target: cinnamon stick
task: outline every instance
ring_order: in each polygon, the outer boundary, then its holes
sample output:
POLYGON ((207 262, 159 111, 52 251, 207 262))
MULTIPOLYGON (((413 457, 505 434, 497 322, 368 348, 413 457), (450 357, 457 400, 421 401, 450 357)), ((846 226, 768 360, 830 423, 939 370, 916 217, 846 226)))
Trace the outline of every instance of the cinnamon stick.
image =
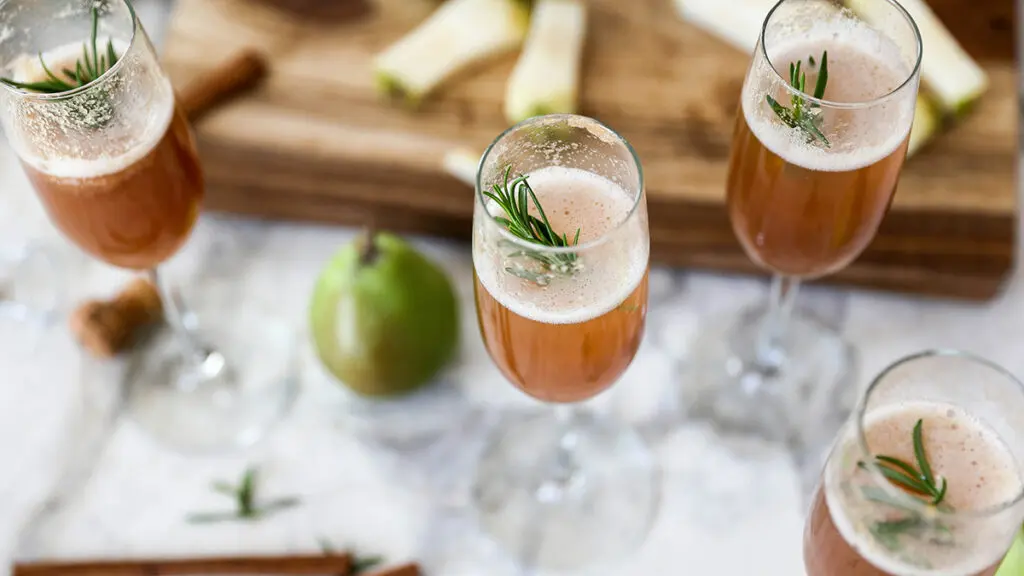
POLYGON ((405 564, 390 568, 383 568, 365 575, 366 576, 421 576, 421 571, 418 564, 414 563, 405 564))
POLYGON ((156 287, 147 279, 137 278, 129 283, 124 289, 111 300, 88 300, 77 307, 69 317, 69 326, 72 333, 86 350, 98 357, 111 357, 132 343, 134 337, 140 327, 157 322, 162 316, 162 303, 156 287))
POLYGON ((14 563, 11 576, 132 576, 237 575, 316 575, 349 576, 353 559, 349 553, 333 555, 292 556, 272 557, 215 557, 200 559, 181 559, 57 562, 26 562, 14 563))
POLYGON ((207 72, 196 77, 178 91, 177 101, 191 121, 195 122, 217 105, 253 87, 265 77, 268 67, 265 57, 254 49, 243 49, 242 51, 207 72))

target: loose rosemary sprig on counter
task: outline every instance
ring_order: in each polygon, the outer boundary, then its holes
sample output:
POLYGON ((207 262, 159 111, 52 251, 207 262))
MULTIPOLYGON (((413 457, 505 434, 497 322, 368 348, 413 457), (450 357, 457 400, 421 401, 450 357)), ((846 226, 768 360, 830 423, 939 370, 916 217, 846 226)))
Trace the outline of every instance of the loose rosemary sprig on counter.
POLYGON ((83 56, 76 61, 74 69, 62 68, 61 72, 64 78, 54 73, 46 63, 41 53, 38 56, 41 67, 46 76, 45 80, 34 82, 19 82, 9 78, 0 77, 0 82, 19 89, 41 93, 58 93, 67 91, 87 85, 97 79, 110 69, 119 59, 113 45, 112 39, 108 40, 105 50, 100 51, 97 41, 99 13, 98 8, 94 6, 92 10, 92 18, 91 39, 90 43, 83 43, 83 56))
POLYGON ((211 486, 214 491, 234 499, 235 503, 235 509, 231 511, 190 514, 186 519, 191 523, 207 523, 238 520, 243 521, 250 521, 259 519, 275 512, 296 506, 300 503, 298 498, 292 497, 281 498, 258 505, 256 501, 257 469, 251 466, 244 473, 240 483, 236 486, 223 482, 216 482, 211 486))
MULTIPOLYGON (((378 555, 366 556, 353 555, 352 563, 349 572, 350 576, 357 576, 366 572, 380 565, 384 562, 384 558, 378 555)), ((322 537, 318 539, 323 555, 332 555, 340 553, 327 538, 322 537)))
MULTIPOLYGON (((571 244, 566 234, 560 235, 553 230, 540 202, 527 181, 527 175, 521 175, 509 181, 512 166, 508 165, 505 170, 503 184, 495 184, 491 191, 483 191, 484 195, 496 203, 504 211, 505 216, 494 217, 496 221, 504 226, 512 234, 518 238, 540 246, 560 248, 578 245, 581 229, 577 228, 571 244), (530 215, 531 202, 539 216, 530 215)), ((510 255, 510 257, 523 256, 531 258, 543 266, 547 273, 567 274, 573 272, 577 264, 578 256, 573 253, 548 254, 541 251, 525 249, 510 255)), ((539 276, 531 274, 526 271, 507 269, 510 273, 514 273, 533 281, 541 280, 539 276)))
MULTIPOLYGON (((802 130, 806 135, 809 142, 821 142, 825 147, 830 147, 830 142, 821 130, 821 124, 822 120, 820 107, 817 103, 809 102, 803 95, 808 93, 806 89, 806 73, 802 68, 802 60, 790 64, 789 73, 791 86, 800 93, 791 96, 791 107, 785 107, 769 94, 765 96, 767 103, 783 123, 792 128, 802 130)), ((823 51, 820 61, 817 80, 812 95, 815 99, 821 99, 824 95, 828 79, 828 68, 827 51, 823 51)), ((815 65, 815 58, 811 55, 809 59, 810 67, 815 65)))

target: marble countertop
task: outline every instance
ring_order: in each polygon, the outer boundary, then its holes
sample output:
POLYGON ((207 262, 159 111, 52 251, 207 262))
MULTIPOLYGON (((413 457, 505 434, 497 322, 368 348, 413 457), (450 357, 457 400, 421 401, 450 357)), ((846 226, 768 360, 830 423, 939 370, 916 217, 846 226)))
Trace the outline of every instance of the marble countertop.
MULTIPOLYGON (((472 475, 473 463, 441 423, 429 421, 430 404, 419 407, 434 442, 412 442, 393 433, 394 413, 371 411, 347 397, 321 370, 303 340, 302 392, 290 415, 267 440, 244 453, 225 457, 186 457, 161 449, 123 418, 117 421, 91 474, 75 484, 52 525, 32 537, 32 554, 61 557, 292 551, 317 552, 320 537, 396 560, 415 557, 443 576, 514 574, 498 553, 473 527, 457 488, 472 475), (303 505, 255 524, 195 526, 183 521, 188 512, 222 504, 208 488, 212 480, 234 480, 251 463, 262 467, 265 494, 300 495, 303 505)), ((624 379, 593 403, 594 408, 643 426, 662 461, 664 483, 661 513, 645 545, 623 564, 595 569, 592 574, 693 574, 787 576, 802 573, 801 546, 802 520, 797 478, 785 453, 766 446, 738 455, 703 425, 682 420, 678 393, 685 380, 690 343, 711 321, 766 296, 764 281, 655 268, 651 277, 651 314, 644 344, 624 379)), ((72 435, 90 389, 117 377, 117 366, 98 363, 80 355, 61 321, 48 329, 28 335, 24 327, 0 321, 0 566, 26 546, 22 526, 66 474, 62 463, 80 447, 72 435)), ((896 357, 927 347, 951 347, 977 351, 1024 377, 1024 276, 1017 271, 1000 297, 986 304, 968 304, 826 288, 809 288, 803 302, 837 323, 860 351, 860 384, 896 357)), ((335 249, 356 235, 352 229, 262 223, 205 215, 191 243, 168 267, 174 280, 194 287, 197 294, 228 290, 240 306, 216 318, 225 322, 249 308, 267 310, 304 333, 307 299, 320 266, 335 249)), ((447 268, 462 298, 462 349, 458 361, 444 376, 445 385, 461 392, 469 407, 455 436, 470 437, 493 418, 493 408, 531 405, 494 369, 479 340, 473 308, 469 245, 417 238, 415 243, 447 268)), ((57 248, 65 269, 66 309, 82 297, 111 293, 127 275, 89 260, 61 239, 46 219, 8 146, 0 143, 0 244, 33 239, 57 248)), ((166 5, 142 1, 139 11, 158 43, 166 5)))

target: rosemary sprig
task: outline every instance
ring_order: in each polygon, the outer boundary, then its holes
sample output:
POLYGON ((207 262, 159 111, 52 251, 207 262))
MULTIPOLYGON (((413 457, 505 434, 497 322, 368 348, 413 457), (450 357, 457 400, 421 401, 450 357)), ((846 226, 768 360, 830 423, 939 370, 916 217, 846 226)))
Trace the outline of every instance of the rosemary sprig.
MULTIPOLYGON (((800 93, 791 96, 791 107, 787 107, 781 104, 769 94, 765 96, 767 102, 782 122, 791 128, 798 129, 805 133, 809 142, 817 141, 830 148, 830 142, 821 130, 822 117, 820 107, 817 103, 807 101, 803 94, 809 94, 806 90, 806 73, 802 68, 802 60, 790 64, 789 73, 791 86, 800 93)), ((828 79, 828 68, 827 51, 823 51, 820 62, 817 79, 812 95, 816 99, 821 99, 824 94, 828 79)), ((816 64, 815 60, 812 55, 808 60, 812 67, 816 64)))
MULTIPOLYGON (((946 512, 951 509, 943 503, 949 485, 945 478, 936 478, 929 462, 923 440, 923 419, 919 419, 913 428, 912 437, 916 466, 895 457, 883 455, 875 456, 875 464, 880 473, 891 483, 906 490, 929 505, 946 512)), ((907 534, 919 536, 926 533, 931 535, 930 541, 937 545, 950 545, 953 531, 939 520, 925 518, 922 514, 881 490, 873 487, 864 487, 862 491, 865 498, 906 512, 903 516, 875 522, 870 530, 877 540, 891 550, 899 549, 899 536, 907 534)), ((867 469, 867 464, 859 461, 858 466, 867 469)))
POLYGON ((925 497, 930 505, 937 506, 944 500, 948 486, 946 478, 940 478, 941 486, 934 475, 928 460, 923 441, 923 419, 919 419, 915 425, 912 435, 915 458, 917 462, 917 468, 910 464, 895 457, 880 455, 875 457, 878 469, 886 479, 920 497, 925 497))
MULTIPOLYGON (((925 540, 930 544, 937 547, 950 547, 956 544, 954 530, 939 519, 927 517, 916 510, 909 509, 900 503, 889 500, 878 500, 865 494, 868 499, 892 506, 906 512, 902 515, 876 521, 868 528, 873 537, 883 546, 892 552, 902 552, 902 537, 908 536, 919 541, 925 540)), ((911 561, 927 568, 927 559, 918 558, 911 561)))
POLYGON ((940 521, 927 519, 916 513, 901 518, 876 522, 869 529, 872 535, 884 546, 891 551, 896 552, 901 550, 900 536, 912 535, 919 539, 926 536, 929 542, 936 546, 945 547, 952 546, 954 542, 951 530, 940 521))
MULTIPOLYGON (((357 576, 366 572, 378 566, 384 562, 384 558, 378 555, 368 556, 363 556, 353 555, 353 558, 349 573, 353 576, 357 576)), ((324 555, 333 555, 339 553, 327 538, 321 537, 318 542, 324 555)))
POLYGON ((236 507, 234 511, 193 513, 187 516, 187 521, 191 523, 208 523, 239 520, 251 521, 260 519, 272 513, 296 506, 301 502, 295 497, 286 497, 273 500, 260 505, 256 503, 256 485, 258 470, 254 467, 250 467, 245 471, 239 484, 234 486, 226 482, 219 481, 213 483, 212 489, 216 492, 234 499, 236 507))
POLYGON ((38 56, 41 67, 46 76, 44 80, 33 82, 19 82, 9 78, 0 77, 0 82, 19 89, 42 93, 58 93, 67 91, 87 85, 97 79, 110 69, 119 59, 113 45, 112 39, 109 38, 104 51, 100 51, 97 40, 98 30, 99 10, 95 5, 92 9, 92 22, 90 43, 83 43, 83 56, 76 61, 74 69, 62 68, 59 75, 53 72, 44 60, 41 53, 38 56))
MULTIPOLYGON (((496 203, 505 213, 504 217, 495 217, 496 221, 504 226, 513 235, 528 242, 542 246, 559 248, 578 245, 581 229, 577 228, 572 243, 564 232, 561 236, 553 230, 541 204, 527 181, 528 175, 521 175, 509 181, 512 166, 508 165, 505 170, 503 184, 495 184, 491 191, 483 191, 484 195, 496 203), (539 217, 530 213, 531 202, 539 217)), ((573 253, 547 254, 540 251, 524 249, 509 255, 509 257, 525 256, 538 262, 544 268, 541 274, 523 270, 506 269, 507 271, 541 284, 548 273, 568 274, 574 272, 579 257, 573 253)))

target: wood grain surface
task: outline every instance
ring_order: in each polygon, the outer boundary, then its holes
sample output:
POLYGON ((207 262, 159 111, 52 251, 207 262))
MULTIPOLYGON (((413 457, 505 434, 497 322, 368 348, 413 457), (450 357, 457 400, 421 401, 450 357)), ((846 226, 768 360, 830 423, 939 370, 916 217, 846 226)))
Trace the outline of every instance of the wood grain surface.
MULTIPOLYGON (((479 152, 507 125, 502 115, 503 89, 516 54, 495 59, 445 85, 414 112, 381 101, 372 88, 371 57, 416 24, 415 10, 372 10, 342 21, 302 19, 271 5, 245 0, 180 0, 173 19, 163 59, 176 84, 183 83, 244 46, 258 48, 270 56, 271 74, 260 90, 210 114, 197 128, 209 185, 208 208, 267 218, 357 224, 372 216, 379 225, 402 231, 467 239, 474 200, 472 190, 443 171, 441 163, 447 151, 464 148, 479 152)), ((669 0, 591 0, 590 29, 581 88, 581 113, 595 117, 621 132, 637 148, 647 176, 654 261, 667 264, 743 272, 756 272, 736 242, 723 207, 728 152, 739 92, 749 57, 678 19, 669 0)), ((1012 2, 932 0, 933 7, 989 72, 993 88, 970 115, 907 163, 894 204, 875 241, 857 262, 829 280, 883 289, 980 300, 994 296, 1013 265, 1016 223, 1017 91, 1012 2)))

